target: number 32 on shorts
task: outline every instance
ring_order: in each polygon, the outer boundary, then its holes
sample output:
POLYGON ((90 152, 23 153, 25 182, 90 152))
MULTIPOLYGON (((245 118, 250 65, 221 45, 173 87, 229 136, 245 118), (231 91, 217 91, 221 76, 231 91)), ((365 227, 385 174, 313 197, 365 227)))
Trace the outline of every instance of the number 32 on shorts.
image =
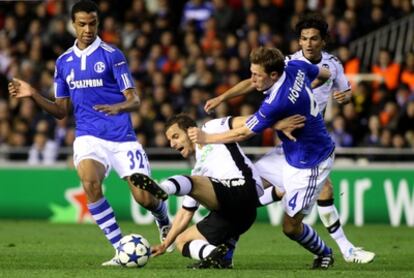
POLYGON ((130 170, 135 169, 136 165, 137 166, 141 169, 146 168, 144 167, 148 164, 148 160, 145 152, 143 155, 140 151, 141 150, 136 150, 135 152, 133 151, 128 151, 127 155, 130 161, 130 170))

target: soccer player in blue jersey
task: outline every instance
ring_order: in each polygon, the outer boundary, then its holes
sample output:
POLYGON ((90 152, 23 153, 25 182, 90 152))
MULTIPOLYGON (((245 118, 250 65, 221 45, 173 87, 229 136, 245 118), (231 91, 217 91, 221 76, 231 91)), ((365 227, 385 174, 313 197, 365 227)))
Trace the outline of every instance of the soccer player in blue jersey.
MULTIPOLYGON (((150 166, 145 152, 137 139, 132 126, 129 113, 138 109, 140 101, 135 88, 133 79, 130 73, 126 59, 120 50, 103 42, 97 35, 99 19, 97 5, 91 0, 81 0, 74 5, 71 12, 72 22, 77 38, 73 46, 64 53, 57 59, 54 79, 55 101, 48 100, 26 82, 15 78, 9 84, 9 92, 12 97, 21 98, 30 97, 43 109, 57 118, 61 119, 67 116, 72 102, 76 125, 76 138, 74 144, 74 163, 88 199, 88 207, 92 216, 115 250, 119 244, 122 234, 111 206, 103 195, 102 184, 104 179, 113 167, 120 177, 128 182, 132 195, 139 204, 151 211, 155 218, 162 237, 166 237, 170 224, 165 203, 155 198, 147 192, 133 186, 130 176, 135 172, 150 176, 150 166)), ((105 266, 115 266, 120 265, 116 256, 101 265, 105 266)))
POLYGON ((260 47, 252 51, 250 56, 251 66, 251 81, 256 89, 263 92, 267 95, 257 112, 248 119, 246 123, 227 132, 211 134, 206 133, 197 128, 191 128, 188 132, 189 136, 193 142, 202 144, 217 143, 226 143, 244 140, 268 127, 272 127, 276 122, 296 114, 306 116, 306 122, 304 127, 296 130, 291 134, 297 139, 293 141, 282 132, 278 131, 279 136, 283 143, 282 145, 285 155, 283 163, 283 184, 284 196, 282 200, 285 212, 283 223, 283 231, 291 239, 297 242, 315 255, 314 267, 326 269, 333 264, 333 258, 332 251, 310 226, 302 222, 303 218, 311 211, 328 176, 333 165, 335 145, 328 133, 311 88, 311 82, 319 83, 326 80, 330 77, 330 71, 302 61, 293 60, 288 62, 285 67, 283 54, 277 49, 260 47))
MULTIPOLYGON (((301 60, 322 67, 328 68, 331 72, 331 76, 327 82, 313 89, 316 101, 323 116, 328 100, 331 95, 338 104, 347 104, 351 99, 352 93, 349 82, 344 73, 343 67, 337 58, 333 55, 323 51, 328 35, 328 25, 322 17, 316 14, 310 14, 303 17, 297 24, 295 28, 301 49, 293 54, 286 57, 285 62, 292 60, 301 60)), ((364 264, 373 261, 375 257, 375 253, 367 251, 360 247, 356 247, 346 236, 341 224, 339 214, 334 204, 333 191, 333 187, 330 179, 328 178, 323 187, 317 202, 317 207, 320 218, 330 234, 337 244, 346 262, 359 263, 364 264)), ((276 189, 278 185, 282 183, 281 175, 276 175, 280 170, 272 165, 278 165, 280 160, 283 160, 283 150, 275 148, 256 161, 255 164, 264 179, 274 185, 275 190, 272 188, 267 188, 264 194, 260 199, 261 205, 266 205, 277 200, 276 189)), ((207 112, 214 108, 223 101, 241 94, 252 92, 251 80, 248 79, 241 82, 220 96, 208 100, 205 106, 207 112)))

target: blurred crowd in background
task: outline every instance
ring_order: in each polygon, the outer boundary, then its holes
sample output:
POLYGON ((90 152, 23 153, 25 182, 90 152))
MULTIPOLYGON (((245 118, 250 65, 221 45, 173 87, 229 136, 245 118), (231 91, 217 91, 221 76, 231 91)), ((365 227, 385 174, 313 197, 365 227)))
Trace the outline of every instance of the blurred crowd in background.
MULTIPOLYGON (((342 106, 333 104, 328 123, 329 129, 338 147, 361 146, 391 148, 414 148, 414 52, 407 53, 402 62, 394 61, 393 53, 382 48, 375 62, 370 68, 361 68, 359 59, 350 52, 348 47, 350 42, 395 20, 413 13, 412 0, 365 0, 291 0, 173 0, 101 0, 97 2, 101 11, 99 36, 106 42, 118 46, 127 58, 142 102, 139 111, 132 112, 132 121, 139 140, 145 147, 167 147, 168 143, 163 132, 166 119, 176 113, 185 112, 201 123, 209 118, 230 115, 245 115, 253 113, 262 99, 262 94, 256 93, 234 99, 218 107, 213 115, 207 115, 203 108, 206 100, 222 93, 240 81, 249 77, 249 54, 252 49, 261 45, 278 47, 287 55, 300 49, 293 28, 301 16, 309 12, 319 11, 325 17, 329 25, 330 36, 326 51, 335 50, 347 73, 376 73, 385 77, 383 82, 354 82, 352 103, 342 106)), ((75 1, 48 0, 44 1, 1 1, 0 6, 0 147, 30 147, 28 154, 12 153, 7 159, 24 159, 33 164, 52 163, 56 160, 59 147, 71 146, 74 139, 73 119, 57 120, 40 110, 31 99, 16 100, 8 97, 7 84, 12 77, 18 77, 30 83, 44 95, 54 99, 53 80, 55 60, 75 42, 71 26, 70 9, 75 1)), ((272 146, 276 140, 270 130, 245 142, 248 146, 272 146)))

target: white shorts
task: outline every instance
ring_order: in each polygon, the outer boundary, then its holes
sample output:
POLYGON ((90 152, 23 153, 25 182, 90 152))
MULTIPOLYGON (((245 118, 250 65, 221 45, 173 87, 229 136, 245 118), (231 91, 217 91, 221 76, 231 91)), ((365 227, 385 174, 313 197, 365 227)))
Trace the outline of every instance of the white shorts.
POLYGON ((306 215, 310 213, 315 203, 319 196, 323 186, 331 171, 334 161, 334 152, 329 157, 314 168, 302 169, 294 167, 285 162, 283 168, 283 183, 285 190, 285 194, 282 200, 285 212, 292 217, 299 213, 306 215))
POLYGON ((254 164, 258 171, 260 176, 267 181, 277 188, 281 192, 285 192, 283 185, 283 166, 285 162, 285 158, 283 150, 281 146, 276 146, 278 147, 273 148, 259 159, 254 164))
POLYGON ((306 215, 310 213, 320 193, 325 182, 329 175, 334 163, 334 153, 316 167, 309 169, 302 169, 294 167, 288 164, 281 146, 277 146, 263 156, 254 164, 259 172, 260 176, 268 181, 280 191, 285 193, 282 200, 285 212, 292 217, 299 213, 306 215))
POLYGON ((81 136, 76 138, 73 145, 74 153, 74 163, 76 168, 83 159, 93 159, 105 166, 106 170, 105 174, 107 177, 112 167, 116 172, 122 178, 128 177, 134 173, 141 173, 150 176, 151 172, 149 162, 146 154, 141 145, 138 141, 118 142, 108 141, 92 136, 81 136))

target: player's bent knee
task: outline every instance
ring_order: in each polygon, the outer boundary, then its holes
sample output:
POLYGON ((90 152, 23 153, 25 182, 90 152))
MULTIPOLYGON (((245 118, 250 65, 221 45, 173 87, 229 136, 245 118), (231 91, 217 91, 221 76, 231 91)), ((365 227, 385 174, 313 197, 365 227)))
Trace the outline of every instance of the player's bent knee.
POLYGON ((332 185, 329 181, 325 182, 324 186, 323 186, 318 198, 318 200, 325 200, 332 199, 333 197, 333 189, 332 185))
POLYGON ((181 242, 183 241, 177 242, 176 240, 175 245, 175 246, 178 251, 178 252, 183 253, 184 249, 184 246, 186 242, 181 242))
POLYGON ((84 181, 82 181, 83 188, 86 194, 89 201, 90 202, 95 202, 102 198, 103 196, 102 188, 100 183, 96 182, 84 181))
POLYGON ((300 235, 301 231, 301 222, 298 222, 294 219, 285 219, 283 225, 283 233, 288 237, 292 239, 293 239, 300 235))

